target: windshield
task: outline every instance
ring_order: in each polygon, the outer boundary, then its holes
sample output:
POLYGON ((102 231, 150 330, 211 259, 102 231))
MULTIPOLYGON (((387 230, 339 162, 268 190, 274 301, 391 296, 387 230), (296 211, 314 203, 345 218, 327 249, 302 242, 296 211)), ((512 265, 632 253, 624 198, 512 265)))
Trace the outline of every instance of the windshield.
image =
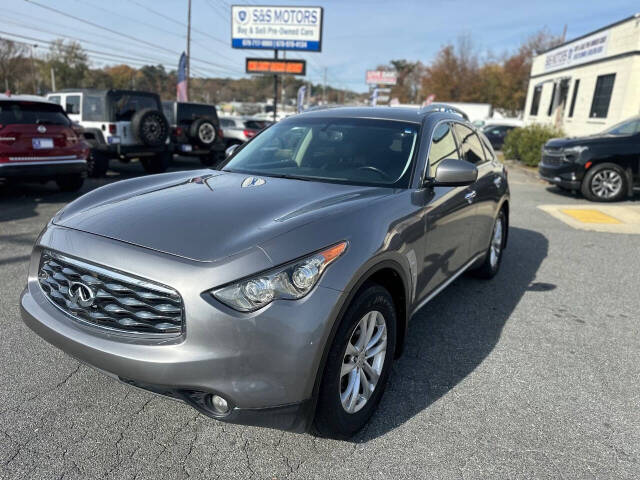
POLYGON ((60 105, 40 102, 4 101, 0 103, 0 125, 13 124, 44 124, 69 126, 71 122, 65 114, 60 105))
POLYGON ((265 130, 233 156, 223 170, 258 174, 268 176, 280 176, 340 183, 407 188, 410 179, 414 154, 417 149, 419 126, 413 123, 371 119, 320 118, 313 119, 297 118, 279 123, 265 130))
POLYGON ((158 103, 155 97, 148 95, 139 95, 121 92, 116 92, 111 95, 111 101, 112 117, 113 121, 130 121, 135 113, 144 109, 158 109, 158 103))
POLYGON ((603 134, 620 136, 625 135, 632 135, 640 132, 640 118, 635 118, 617 124, 604 131, 603 134))

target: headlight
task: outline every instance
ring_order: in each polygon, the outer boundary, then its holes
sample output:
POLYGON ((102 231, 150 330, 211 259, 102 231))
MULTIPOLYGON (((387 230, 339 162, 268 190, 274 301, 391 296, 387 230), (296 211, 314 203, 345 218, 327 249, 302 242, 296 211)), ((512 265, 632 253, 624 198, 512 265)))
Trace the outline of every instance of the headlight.
POLYGON ((562 151, 566 155, 578 155, 584 151, 588 150, 588 146, 576 146, 568 148, 567 148, 562 151))
POLYGON ((221 302, 238 311, 247 312, 257 310, 277 299, 295 300, 303 297, 316 285, 324 270, 346 250, 347 242, 343 242, 302 259, 277 268, 211 291, 212 295, 221 302))

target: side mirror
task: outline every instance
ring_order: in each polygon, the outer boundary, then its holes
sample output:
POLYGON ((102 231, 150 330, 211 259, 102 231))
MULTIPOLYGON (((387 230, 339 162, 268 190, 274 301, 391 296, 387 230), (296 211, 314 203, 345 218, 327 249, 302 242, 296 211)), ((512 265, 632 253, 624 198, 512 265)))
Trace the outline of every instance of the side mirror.
POLYGON ((475 182, 477 178, 478 174, 477 168, 472 164, 466 161, 458 159, 445 159, 437 166, 436 171, 435 178, 429 179, 429 186, 466 186, 475 182))
POLYGON ((230 146, 225 150, 225 158, 228 158, 233 155, 235 151, 240 145, 241 144, 234 144, 230 146))

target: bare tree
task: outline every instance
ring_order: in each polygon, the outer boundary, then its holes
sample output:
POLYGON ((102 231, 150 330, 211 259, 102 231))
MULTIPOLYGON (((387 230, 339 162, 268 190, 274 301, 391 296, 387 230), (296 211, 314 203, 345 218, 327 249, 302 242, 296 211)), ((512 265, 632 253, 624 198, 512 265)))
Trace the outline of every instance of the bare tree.
POLYGON ((23 59, 26 49, 24 44, 4 39, 0 39, 0 75, 3 80, 5 90, 10 90, 13 85, 14 87, 14 80, 17 79, 24 62, 23 59))

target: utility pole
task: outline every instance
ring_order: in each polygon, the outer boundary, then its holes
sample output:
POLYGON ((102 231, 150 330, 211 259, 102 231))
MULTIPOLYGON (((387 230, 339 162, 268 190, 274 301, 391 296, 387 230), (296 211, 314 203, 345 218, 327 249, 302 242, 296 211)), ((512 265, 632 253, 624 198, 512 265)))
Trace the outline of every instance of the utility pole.
POLYGON ((187 98, 189 98, 190 70, 190 55, 191 33, 191 0, 188 0, 188 12, 187 35, 187 44, 186 57, 187 55, 186 64, 186 69, 187 91, 187 98))
MULTIPOLYGON (((277 112, 278 90, 278 74, 274 75, 274 91, 273 112, 273 121, 277 123, 277 112)), ((278 51, 276 48, 274 51, 274 59, 278 60, 278 51)))
MULTIPOLYGON (((281 80, 282 86, 281 84, 282 96, 281 102, 282 104, 282 110, 284 113, 285 109, 285 98, 286 94, 285 85, 285 75, 283 75, 281 80)), ((286 49, 283 53, 283 59, 286 59, 286 49)))
POLYGON ((55 71, 53 67, 52 66, 50 70, 51 74, 51 87, 53 92, 57 91, 56 90, 55 73, 55 71))
POLYGON ((34 60, 33 51, 34 47, 37 48, 37 44, 33 44, 32 46, 31 44, 31 59, 32 79, 34 95, 38 95, 36 77, 34 60))
POLYGON ((325 104, 326 106, 327 101, 326 94, 327 70, 326 66, 323 71, 323 104, 325 104))

